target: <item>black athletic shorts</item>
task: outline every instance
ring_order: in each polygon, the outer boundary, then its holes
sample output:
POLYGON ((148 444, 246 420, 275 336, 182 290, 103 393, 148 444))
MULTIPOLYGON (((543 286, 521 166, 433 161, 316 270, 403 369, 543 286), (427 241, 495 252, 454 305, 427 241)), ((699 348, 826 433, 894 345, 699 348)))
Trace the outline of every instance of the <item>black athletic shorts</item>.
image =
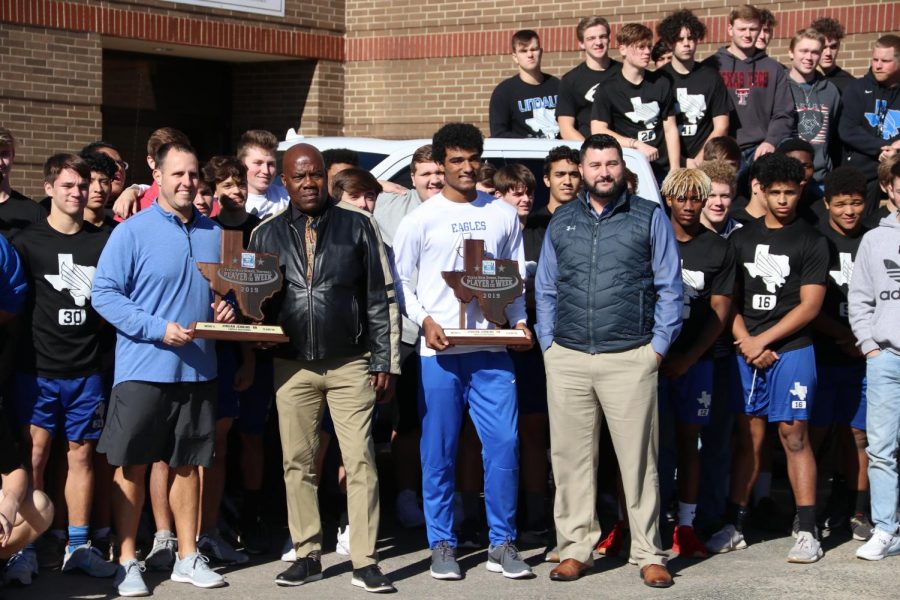
POLYGON ((172 467, 191 465, 210 467, 213 459, 217 396, 217 381, 206 382, 178 383, 161 383, 130 381, 120 383, 112 389, 105 426, 98 445, 98 451, 106 454, 109 464, 117 466, 143 465, 163 461, 172 467))

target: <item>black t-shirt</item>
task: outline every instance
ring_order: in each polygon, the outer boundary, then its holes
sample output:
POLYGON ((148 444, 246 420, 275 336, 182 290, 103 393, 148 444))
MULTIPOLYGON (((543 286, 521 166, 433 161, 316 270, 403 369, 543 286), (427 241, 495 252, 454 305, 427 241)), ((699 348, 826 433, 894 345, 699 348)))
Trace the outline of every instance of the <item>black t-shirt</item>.
POLYGON ((873 229, 878 226, 881 220, 885 217, 893 214, 886 205, 880 207, 863 219, 863 225, 868 229, 873 229))
POLYGON ((543 138, 554 139, 558 138, 559 130, 555 114, 559 84, 559 79, 551 75, 541 73, 545 79, 537 86, 525 82, 517 75, 498 83, 491 96, 489 108, 490 137, 513 138, 543 138))
POLYGON ((832 82, 837 87, 841 95, 849 84, 856 80, 851 74, 841 68, 836 66, 836 67, 824 75, 826 79, 832 82))
POLYGON ((23 316, 26 324, 26 345, 19 357, 19 369, 39 376, 72 378, 85 376, 101 370, 100 347, 102 320, 91 305, 91 287, 100 255, 110 234, 86 223, 78 233, 69 235, 58 232, 44 220, 23 230, 11 240, 20 254, 29 284, 29 295, 23 316))
POLYGON ((0 203, 0 231, 8 240, 17 232, 32 224, 46 219, 47 213, 40 205, 13 189, 7 202, 0 203))
POLYGON ((663 121, 674 114, 674 99, 670 79, 657 72, 646 72, 640 84, 635 85, 624 78, 620 72, 610 77, 596 92, 591 119, 606 122, 610 129, 618 134, 646 143, 658 149, 660 157, 651 164, 657 176, 665 175, 669 165, 663 129, 663 121))
MULTIPOLYGON (((850 329, 847 306, 847 296, 857 252, 864 233, 868 230, 864 225, 854 237, 844 236, 835 231, 827 219, 818 227, 827 241, 829 250, 828 276, 826 286, 826 293, 821 312, 833 318, 850 329)), ((863 357, 853 358, 842 352, 837 346, 834 339, 823 335, 817 332, 814 336, 817 361, 833 365, 847 365, 864 361, 863 357)))
POLYGON ((526 286, 526 309, 529 323, 532 327, 536 321, 536 311, 533 285, 541 250, 548 225, 552 216, 546 205, 528 215, 523 232, 523 242, 526 265, 526 271, 531 284, 526 286))
MULTIPOLYGON (((828 246, 824 237, 812 227, 798 219, 781 228, 771 229, 765 225, 765 219, 761 218, 745 225, 729 237, 734 249, 736 265, 736 299, 738 303, 738 312, 742 314, 749 333, 754 336, 769 329, 800 303, 800 288, 804 285, 825 285, 828 274, 828 246)), ((777 341, 769 347, 774 351, 779 352, 797 349, 812 344, 808 325, 792 335, 777 341)))
POLYGON ((0 474, 7 475, 19 468, 23 468, 23 463, 18 443, 17 437, 13 435, 9 427, 5 412, 0 404, 0 474))
POLYGON ((713 131, 713 117, 730 114, 731 102, 723 81, 717 70, 696 62, 688 74, 681 74, 674 69, 671 62, 662 67, 661 72, 671 80, 675 101, 674 108, 681 141, 682 154, 684 158, 694 158, 700 154, 706 140, 713 131))
POLYGON ((556 116, 575 117, 575 126, 582 135, 586 138, 591 135, 590 125, 592 109, 597 88, 612 75, 621 71, 621 63, 611 60, 608 68, 602 71, 596 71, 590 68, 583 62, 565 74, 560 81, 556 116))
MULTIPOLYGON (((712 295, 731 296, 734 288, 735 264, 733 251, 728 241, 703 226, 697 235, 689 241, 678 243, 681 261, 684 297, 683 323, 681 332, 672 345, 671 354, 683 354, 696 342, 712 311, 710 301, 712 295)), ((712 358, 712 346, 704 353, 703 358, 712 358)))
POLYGON ((247 219, 240 225, 235 226, 223 224, 220 220, 218 215, 212 219, 221 227, 225 230, 238 230, 242 231, 243 247, 246 248, 248 247, 251 234, 254 228, 261 223, 261 219, 255 215, 247 213, 247 219))

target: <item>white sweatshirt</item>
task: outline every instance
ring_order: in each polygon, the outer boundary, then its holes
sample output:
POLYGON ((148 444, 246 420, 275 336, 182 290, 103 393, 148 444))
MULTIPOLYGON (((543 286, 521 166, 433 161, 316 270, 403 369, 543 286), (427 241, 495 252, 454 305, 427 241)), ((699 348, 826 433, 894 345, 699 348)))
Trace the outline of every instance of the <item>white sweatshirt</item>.
MULTIPOLYGON (((525 277, 524 248, 516 210, 512 206, 481 191, 474 201, 467 203, 450 202, 442 193, 434 196, 403 218, 394 237, 394 250, 398 275, 403 286, 407 316, 419 325, 429 316, 444 328, 459 328, 459 302, 441 275, 442 271, 461 271, 464 267, 462 252, 463 240, 468 238, 485 240, 485 257, 517 260, 523 281, 525 277), (418 269, 418 280, 412 278, 418 269)), ((473 301, 466 306, 467 328, 492 329, 497 327, 485 319, 477 302, 473 301)), ((524 293, 505 309, 510 326, 527 322, 524 293)), ((489 350, 494 351, 506 351, 502 346, 452 346, 441 354, 450 354, 489 350)), ((436 352, 426 346, 423 337, 420 341, 420 356, 434 356, 436 352)))

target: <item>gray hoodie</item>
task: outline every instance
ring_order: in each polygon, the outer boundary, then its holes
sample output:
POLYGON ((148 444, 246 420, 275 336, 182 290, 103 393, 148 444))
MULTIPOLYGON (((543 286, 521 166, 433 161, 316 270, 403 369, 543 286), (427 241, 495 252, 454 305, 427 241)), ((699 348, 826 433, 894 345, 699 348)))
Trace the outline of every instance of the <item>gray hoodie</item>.
POLYGON ((861 242, 853 268, 848 297, 848 308, 850 324, 860 350, 865 354, 876 349, 889 349, 900 353, 900 223, 896 214, 891 214, 881 220, 878 227, 865 234, 861 242))
POLYGON ((817 75, 810 84, 802 84, 795 81, 787 75, 797 115, 794 128, 796 136, 810 143, 815 151, 814 162, 814 181, 822 183, 826 174, 832 170, 832 162, 829 152, 829 145, 838 139, 837 128, 840 106, 840 93, 835 85, 823 77, 817 75))

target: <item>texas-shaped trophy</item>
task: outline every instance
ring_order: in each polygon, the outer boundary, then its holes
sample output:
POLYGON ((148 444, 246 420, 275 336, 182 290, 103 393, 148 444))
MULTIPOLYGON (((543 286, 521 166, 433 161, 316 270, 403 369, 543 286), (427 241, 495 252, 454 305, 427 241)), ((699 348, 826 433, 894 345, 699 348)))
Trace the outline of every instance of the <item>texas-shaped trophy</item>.
POLYGON ((242 315, 251 322, 247 323, 227 323, 197 322, 193 324, 194 336, 199 338, 250 342, 271 342, 278 343, 290 341, 280 326, 259 324, 263 318, 262 304, 280 291, 284 281, 276 254, 249 252, 243 248, 242 232, 237 230, 223 230, 221 237, 221 263, 198 262, 197 265, 202 274, 209 282, 217 301, 232 292, 242 315))
POLYGON ((448 341, 455 345, 481 345, 527 346, 531 344, 524 330, 503 328, 507 325, 506 307, 523 294, 523 283, 516 260, 485 258, 484 241, 476 239, 465 239, 463 249, 464 271, 442 271, 442 276, 459 301, 459 328, 443 329, 448 341), (473 300, 477 302, 485 319, 498 327, 487 329, 467 328, 466 307, 473 300))

